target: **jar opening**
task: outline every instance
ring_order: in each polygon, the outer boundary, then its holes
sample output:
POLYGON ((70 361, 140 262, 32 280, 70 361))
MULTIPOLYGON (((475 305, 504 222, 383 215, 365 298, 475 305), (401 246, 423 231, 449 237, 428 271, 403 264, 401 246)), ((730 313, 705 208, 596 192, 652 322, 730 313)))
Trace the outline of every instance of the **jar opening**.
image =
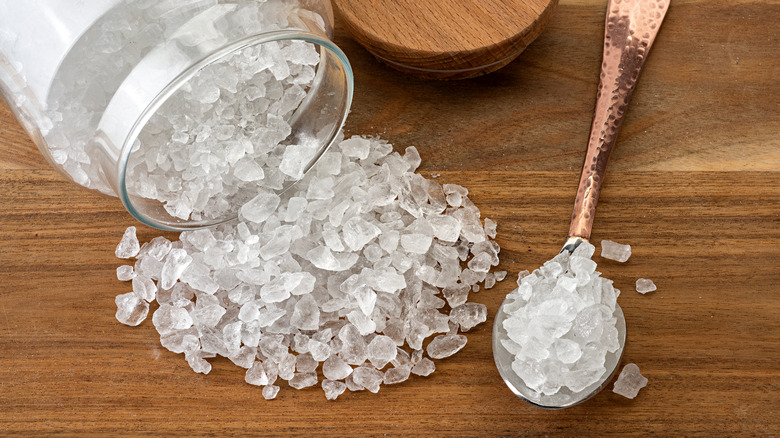
POLYGON ((151 101, 126 137, 118 159, 117 180, 118 193, 129 212, 143 223, 157 228, 177 231, 215 225, 237 218, 239 207, 261 193, 284 191, 301 179, 335 140, 347 117, 353 93, 352 72, 345 55, 333 43, 315 34, 293 31, 280 31, 249 38, 230 45, 191 65, 151 101))

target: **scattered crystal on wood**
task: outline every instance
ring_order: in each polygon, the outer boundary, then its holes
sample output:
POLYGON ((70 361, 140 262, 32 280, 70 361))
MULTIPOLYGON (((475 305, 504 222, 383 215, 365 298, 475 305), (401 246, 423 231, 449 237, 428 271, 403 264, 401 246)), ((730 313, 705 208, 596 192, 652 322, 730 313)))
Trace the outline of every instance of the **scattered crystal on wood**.
POLYGON ((423 376, 427 376, 431 374, 435 371, 435 363, 431 360, 427 358, 424 358, 419 362, 411 369, 411 373, 416 375, 423 376))
POLYGON ((637 365, 633 363, 628 363, 623 369, 614 385, 613 392, 633 400, 637 395, 640 389, 644 388, 648 384, 648 379, 641 374, 637 365))
POLYGON ((601 240, 601 246, 602 250, 601 255, 604 258, 621 262, 626 262, 630 258, 631 254, 631 249, 630 245, 625 245, 621 244, 608 240, 601 240))
POLYGON ((267 400, 271 400, 276 398, 280 390, 280 387, 275 385, 268 385, 263 388, 262 393, 263 397, 267 400))
POLYGON ((135 274, 133 266, 126 265, 122 265, 116 269, 117 279, 120 281, 128 281, 132 280, 135 276, 135 274))
POLYGON ((139 241, 136 236, 136 227, 130 225, 126 230, 119 244, 117 245, 115 253, 116 257, 122 259, 126 259, 134 257, 139 253, 140 249, 139 241))
POLYGON ((345 392, 347 388, 344 382, 326 379, 322 381, 322 387, 324 391, 327 400, 336 400, 339 396, 345 392))
POLYGON ((466 332, 479 324, 486 321, 487 317, 487 310, 485 304, 473 303, 467 303, 450 310, 450 321, 460 325, 461 331, 466 332))
POLYGON ((452 356, 464 347, 467 342, 466 336, 454 334, 450 335, 440 335, 434 338, 428 346, 426 351, 431 358, 436 359, 440 359, 452 356))
POLYGON ((648 279, 641 278, 636 281, 636 291, 642 294, 645 294, 657 290, 657 288, 653 281, 648 279))
POLYGON ((149 309, 149 304, 133 292, 132 292, 116 296, 115 302, 117 306, 116 319, 122 323, 131 326, 137 326, 146 319, 149 309))

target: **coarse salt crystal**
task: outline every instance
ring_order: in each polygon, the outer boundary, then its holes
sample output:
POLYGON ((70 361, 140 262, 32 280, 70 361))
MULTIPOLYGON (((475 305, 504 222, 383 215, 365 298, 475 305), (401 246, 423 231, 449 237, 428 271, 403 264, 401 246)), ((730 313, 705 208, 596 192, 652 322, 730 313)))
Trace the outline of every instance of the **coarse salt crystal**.
POLYGON ((657 288, 653 281, 649 279, 639 278, 636 282, 636 291, 643 294, 657 290, 657 288))
POLYGON ((633 363, 628 363, 623 369, 614 385, 613 392, 630 399, 635 398, 638 394, 639 390, 643 388, 647 385, 648 381, 641 373, 637 365, 633 363))

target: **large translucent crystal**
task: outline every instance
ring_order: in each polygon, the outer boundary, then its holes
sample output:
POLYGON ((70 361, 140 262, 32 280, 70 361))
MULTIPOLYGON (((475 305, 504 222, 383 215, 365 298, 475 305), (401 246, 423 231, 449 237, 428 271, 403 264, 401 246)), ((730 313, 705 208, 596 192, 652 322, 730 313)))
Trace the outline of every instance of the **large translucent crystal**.
POLYGON ((117 246, 115 252, 116 257, 123 259, 134 257, 139 253, 140 246, 136 236, 136 227, 131 226, 126 229, 120 242, 117 246))
POLYGON ((324 391, 327 400, 336 400, 339 396, 345 392, 347 388, 344 382, 325 379, 322 383, 322 387, 324 391))
POLYGON ((629 363, 624 367, 614 385, 613 390, 616 393, 630 399, 635 398, 640 390, 647 385, 648 381, 641 373, 637 365, 633 363, 629 363))
POLYGON ((466 345, 467 340, 466 336, 454 334, 450 335, 440 335, 433 339, 427 348, 428 355, 434 359, 439 359, 451 356, 461 349, 466 345))
POLYGON ((640 293, 645 294, 657 290, 657 288, 653 281, 648 279, 641 278, 636 280, 636 291, 640 293))
POLYGON ((631 254, 631 245, 625 245, 621 244, 608 240, 602 240, 601 243, 602 250, 601 255, 604 258, 614 260, 620 262, 626 262, 630 258, 631 254))
POLYGON ((146 319, 149 309, 149 304, 133 292, 132 292, 116 296, 115 302, 117 306, 116 319, 122 323, 131 326, 136 326, 146 319))

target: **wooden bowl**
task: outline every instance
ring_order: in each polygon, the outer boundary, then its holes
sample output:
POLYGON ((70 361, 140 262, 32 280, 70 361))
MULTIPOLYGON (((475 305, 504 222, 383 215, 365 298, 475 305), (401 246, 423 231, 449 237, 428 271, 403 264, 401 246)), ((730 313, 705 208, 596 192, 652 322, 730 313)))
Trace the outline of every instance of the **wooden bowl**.
POLYGON ((483 75, 497 70, 511 62, 542 32, 559 0, 333 0, 333 4, 343 23, 357 41, 382 62, 398 70, 422 77, 436 79, 462 79, 483 75))

